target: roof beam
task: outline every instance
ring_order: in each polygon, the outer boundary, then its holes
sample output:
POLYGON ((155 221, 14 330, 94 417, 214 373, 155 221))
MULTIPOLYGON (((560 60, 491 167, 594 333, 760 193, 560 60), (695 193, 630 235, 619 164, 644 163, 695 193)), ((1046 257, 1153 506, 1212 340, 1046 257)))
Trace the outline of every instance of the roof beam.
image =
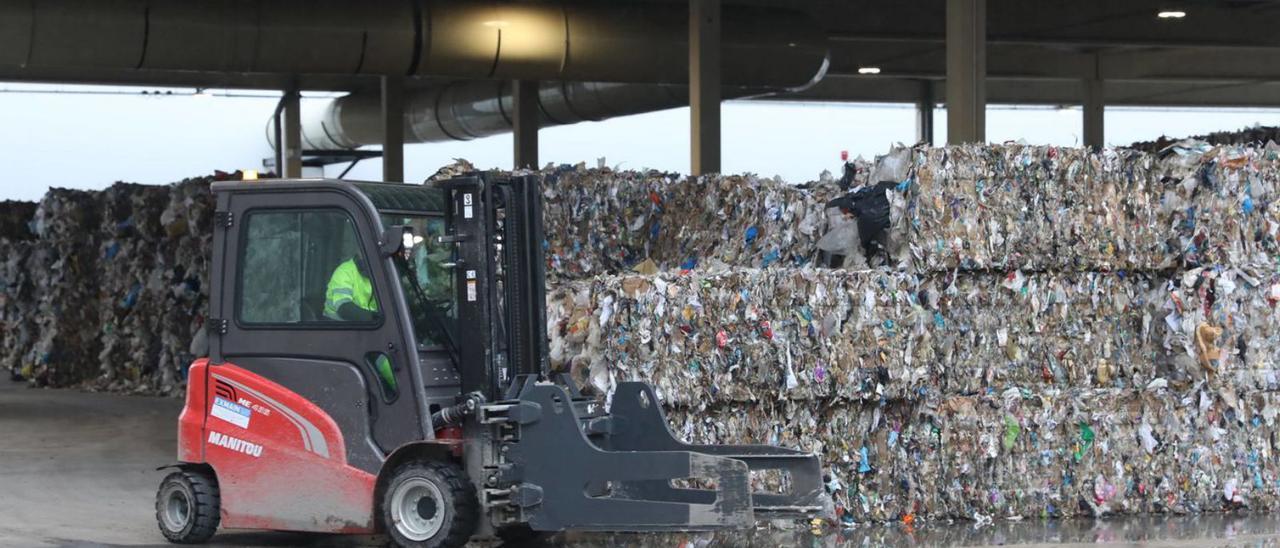
MULTIPOLYGON (((1280 108, 1280 82, 1261 82, 1255 81, 1210 83, 1153 82, 1118 81, 1106 83, 1102 97, 1108 106, 1240 107, 1261 107, 1280 108)), ((805 91, 768 96, 760 99, 779 101, 816 101, 908 103, 921 94, 921 80, 897 78, 854 78, 834 77, 826 80, 805 91)), ((987 86, 988 104, 1069 105, 1079 105, 1082 100, 1080 83, 1040 79, 989 78, 987 86)), ((945 102, 945 86, 939 81, 930 80, 935 100, 945 102)))
MULTIPOLYGON (((988 38, 991 45, 1003 44, 1082 47, 1104 47, 1201 46, 1231 48, 1243 46, 1260 47, 1280 47, 1280 33, 1273 32, 1280 20, 1280 3, 1268 2, 1249 5, 1218 1, 1179 2, 1188 15, 1184 20, 1157 19, 1156 12, 1169 7, 1168 0, 1082 0, 1058 1, 992 0, 988 8, 988 38)), ((828 34, 838 40, 849 38, 906 38, 914 41, 929 40, 940 44, 944 38, 945 0, 918 0, 910 2, 885 2, 881 0, 847 0, 843 2, 814 3, 813 9, 819 20, 826 22, 828 34)))
MULTIPOLYGON (((1008 35, 992 35, 988 37, 988 46, 1022 46, 1080 50, 1104 48, 1190 48, 1202 50, 1228 51, 1241 49, 1280 48, 1280 44, 1250 43, 1212 42, 1195 39, 1187 40, 1166 39, 1152 40, 1138 40, 1126 37, 1072 38, 1062 38, 1015 34, 1008 35)), ((890 34, 884 33, 860 33, 856 34, 837 31, 828 34, 828 39, 838 46, 843 43, 882 42, 887 43, 908 43, 920 45, 936 45, 940 47, 945 44, 945 38, 940 35, 917 33, 890 34)))
MULTIPOLYGON (((1280 80, 1280 48, 1239 48, 1229 52, 1188 48, 1142 49, 1118 49, 1081 52, 1043 47, 987 44, 987 72, 990 77, 1058 79, 1078 80, 1097 76, 1105 80, 1160 80, 1190 82, 1205 82, 1251 80, 1280 80)), ((880 68, 880 76, 928 79, 945 79, 946 56, 945 47, 930 43, 861 39, 843 41, 839 49, 834 49, 828 76, 855 76, 859 67, 874 66, 880 68)))

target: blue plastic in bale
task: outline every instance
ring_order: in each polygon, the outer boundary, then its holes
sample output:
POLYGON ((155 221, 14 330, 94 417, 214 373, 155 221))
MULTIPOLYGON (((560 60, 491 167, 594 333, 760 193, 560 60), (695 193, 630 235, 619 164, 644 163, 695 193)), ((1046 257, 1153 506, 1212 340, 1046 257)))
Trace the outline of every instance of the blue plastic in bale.
POLYGON ((135 283, 122 301, 122 307, 126 309, 131 309, 137 302, 142 288, 141 284, 135 283))

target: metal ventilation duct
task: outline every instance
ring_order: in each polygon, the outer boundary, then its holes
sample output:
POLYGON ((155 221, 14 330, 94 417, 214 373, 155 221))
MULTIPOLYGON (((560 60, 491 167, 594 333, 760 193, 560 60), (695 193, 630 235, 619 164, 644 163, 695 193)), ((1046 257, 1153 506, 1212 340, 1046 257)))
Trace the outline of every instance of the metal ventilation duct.
MULTIPOLYGON (((82 70, 153 74, 162 72, 441 76, 494 82, 471 82, 412 92, 405 125, 409 142, 476 138, 509 130, 510 96, 501 80, 526 79, 566 83, 543 86, 539 96, 545 126, 672 108, 685 103, 688 74, 688 9, 684 3, 581 2, 517 2, 450 0, 409 0, 372 2, 361 0, 0 0, 0 68, 82 70)), ((726 98, 808 86, 823 77, 828 62, 826 39, 818 23, 802 12, 786 9, 728 5, 722 11, 722 80, 726 98)), ((381 142, 376 98, 357 94, 334 102, 305 122, 307 143, 315 149, 346 148, 381 142)))
MULTIPOLYGON (((512 96, 509 82, 469 81, 409 93, 406 98, 405 142, 410 143, 468 140, 512 131, 512 96)), ((540 127, 549 127, 679 107, 688 103, 688 89, 686 85, 626 84, 587 82, 544 82, 539 91, 540 127)), ((320 106, 304 109, 302 120, 303 144, 308 149, 323 150, 346 149, 383 142, 379 94, 354 94, 332 100, 320 106)), ((768 90, 739 88, 724 89, 725 99, 739 98, 763 93, 768 90)), ((269 141, 274 132, 268 131, 269 141)))
MULTIPOLYGON (((514 2, 447 0, 380 1, 353 0, 0 0, 0 67, 110 70, 115 71, 188 71, 218 73, 424 75, 479 79, 530 79, 568 81, 683 83, 687 81, 687 8, 683 3, 563 2, 514 2)), ((815 20, 795 10, 730 5, 722 9, 723 81, 726 85, 797 87, 809 83, 826 63, 826 39, 815 20)))

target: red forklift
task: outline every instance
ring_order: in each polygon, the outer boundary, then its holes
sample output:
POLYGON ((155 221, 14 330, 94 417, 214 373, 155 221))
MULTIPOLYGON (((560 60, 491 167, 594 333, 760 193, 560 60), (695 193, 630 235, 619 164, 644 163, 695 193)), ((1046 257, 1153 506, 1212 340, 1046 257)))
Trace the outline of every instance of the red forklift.
POLYGON ((584 395, 567 374, 550 372, 545 307, 545 268, 540 178, 475 174, 428 186, 324 180, 213 183, 216 207, 211 269, 210 356, 190 365, 185 406, 179 418, 178 462, 160 484, 155 507, 160 530, 173 543, 198 543, 211 539, 218 527, 358 534, 385 534, 399 546, 428 547, 461 546, 473 538, 527 539, 560 531, 680 531, 751 527, 757 519, 809 518, 821 509, 821 464, 813 454, 763 445, 689 445, 673 437, 652 386, 642 382, 620 382, 606 411, 599 398, 584 395), (753 493, 752 472, 782 476, 784 489, 753 493))

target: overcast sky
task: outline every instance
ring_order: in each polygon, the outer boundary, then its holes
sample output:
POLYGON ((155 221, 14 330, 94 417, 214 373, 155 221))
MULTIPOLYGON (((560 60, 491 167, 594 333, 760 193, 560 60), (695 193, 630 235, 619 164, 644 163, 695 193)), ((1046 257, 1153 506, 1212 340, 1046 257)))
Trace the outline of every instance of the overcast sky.
MULTIPOLYGON (((120 181, 159 184, 218 170, 261 169, 263 158, 272 155, 265 139, 266 122, 278 101, 267 92, 227 92, 215 89, 212 97, 190 97, 191 90, 173 90, 181 96, 143 96, 140 88, 115 88, 0 84, 0 156, 5 174, 0 182, 0 199, 37 200, 50 186, 95 189, 120 181)), ((914 109, 907 105, 749 102, 727 102, 723 108, 723 168, 730 173, 752 172, 796 182, 815 179, 824 168, 838 173, 840 151, 870 159, 896 143, 914 141, 914 109)), ((540 155, 542 162, 595 164, 602 156, 609 165, 632 169, 651 168, 688 172, 689 114, 685 108, 542 130, 540 155)), ((1107 143, 1119 145, 1166 135, 1182 136, 1254 125, 1280 125, 1280 109, 1199 110, 1111 108, 1106 113, 1107 143)), ((1036 144, 1079 145, 1081 109, 991 107, 988 114, 988 139, 994 142, 1020 139, 1036 144)), ((465 158, 482 168, 511 166, 511 137, 506 135, 472 141, 409 145, 406 151, 406 175, 411 182, 423 179, 454 158, 465 158)), ((350 178, 379 179, 380 162, 371 159, 353 169, 350 178)), ((945 137, 945 112, 936 113, 938 143, 945 137)), ((334 167, 326 175, 337 176, 341 167, 334 167)))

